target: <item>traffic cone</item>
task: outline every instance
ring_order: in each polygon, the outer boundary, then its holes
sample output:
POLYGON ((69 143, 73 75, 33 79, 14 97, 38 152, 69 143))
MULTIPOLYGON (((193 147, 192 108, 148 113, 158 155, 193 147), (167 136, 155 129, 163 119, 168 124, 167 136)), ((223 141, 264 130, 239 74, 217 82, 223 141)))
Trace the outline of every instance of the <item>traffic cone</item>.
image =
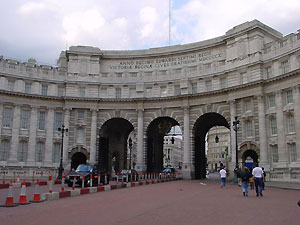
POLYGON ((41 200, 39 188, 39 179, 37 179, 35 187, 35 191, 34 196, 32 201, 29 202, 33 203, 39 203, 44 201, 42 200, 41 200))
POLYGON ((9 185, 8 197, 6 199, 5 205, 0 205, 0 207, 14 207, 19 205, 17 204, 15 204, 13 198, 13 186, 11 182, 9 185))
POLYGON ((27 202, 26 189, 26 184, 25 179, 22 183, 21 192, 19 197, 19 201, 18 204, 20 205, 24 205, 29 204, 31 203, 27 202))

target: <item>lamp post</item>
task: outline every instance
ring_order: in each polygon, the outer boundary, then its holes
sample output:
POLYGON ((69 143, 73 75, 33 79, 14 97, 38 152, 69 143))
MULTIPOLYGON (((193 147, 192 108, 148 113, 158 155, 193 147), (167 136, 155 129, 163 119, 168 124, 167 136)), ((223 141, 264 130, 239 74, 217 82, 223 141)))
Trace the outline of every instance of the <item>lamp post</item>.
POLYGON ((129 138, 129 148, 130 152, 129 165, 129 169, 131 169, 131 162, 132 148, 132 140, 133 139, 129 138))
POLYGON ((65 128, 64 123, 61 128, 58 128, 58 131, 61 132, 62 137, 61 146, 61 150, 60 165, 58 169, 58 175, 57 179, 60 180, 62 179, 62 174, 64 170, 62 163, 63 157, 63 146, 64 134, 68 132, 68 130, 69 129, 65 128))
POLYGON ((240 126, 240 122, 237 118, 237 116, 235 116, 235 120, 233 122, 233 128, 235 132, 236 146, 236 160, 235 173, 237 177, 238 166, 239 168, 238 157, 238 145, 237 136, 237 132, 240 126))

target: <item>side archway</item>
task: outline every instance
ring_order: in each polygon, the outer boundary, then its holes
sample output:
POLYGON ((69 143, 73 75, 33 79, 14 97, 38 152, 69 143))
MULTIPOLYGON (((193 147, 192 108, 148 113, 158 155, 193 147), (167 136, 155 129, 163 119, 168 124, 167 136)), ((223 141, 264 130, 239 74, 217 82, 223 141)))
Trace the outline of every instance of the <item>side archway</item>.
POLYGON ((81 164, 87 164, 87 159, 89 158, 89 154, 87 150, 86 149, 79 146, 80 147, 73 148, 69 156, 71 160, 71 170, 74 169, 75 169, 81 164))

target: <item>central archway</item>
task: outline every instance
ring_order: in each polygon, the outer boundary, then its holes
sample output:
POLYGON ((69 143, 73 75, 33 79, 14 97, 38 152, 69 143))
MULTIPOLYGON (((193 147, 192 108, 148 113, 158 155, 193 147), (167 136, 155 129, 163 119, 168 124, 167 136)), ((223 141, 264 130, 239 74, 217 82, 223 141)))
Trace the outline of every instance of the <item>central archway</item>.
POLYGON ((170 131, 173 126, 179 125, 177 121, 172 118, 168 117, 159 117, 152 121, 148 127, 147 132, 147 172, 160 172, 163 168, 163 152, 164 136, 166 136, 170 131))
POLYGON ((207 160, 205 152, 205 138, 207 133, 212 127, 217 126, 222 126, 226 127, 230 130, 230 127, 227 121, 222 115, 217 113, 211 112, 212 113, 207 113, 198 118, 194 126, 193 133, 194 131, 194 153, 195 159, 194 157, 195 173, 195 179, 205 179, 206 177, 206 170, 207 160))

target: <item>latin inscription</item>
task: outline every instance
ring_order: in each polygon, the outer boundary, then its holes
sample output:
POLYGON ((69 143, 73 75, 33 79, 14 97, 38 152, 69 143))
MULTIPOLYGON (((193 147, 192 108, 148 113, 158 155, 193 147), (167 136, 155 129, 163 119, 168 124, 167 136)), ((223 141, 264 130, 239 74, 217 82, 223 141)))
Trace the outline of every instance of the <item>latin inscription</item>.
POLYGON ((173 67, 187 65, 197 65, 198 63, 217 59, 222 57, 224 55, 221 53, 212 54, 212 52, 204 52, 202 53, 194 54, 182 56, 163 58, 144 60, 135 60, 122 61, 117 64, 119 65, 113 65, 109 66, 109 69, 114 70, 123 70, 134 69, 132 70, 139 69, 137 70, 144 69, 166 69, 170 67, 173 67))

